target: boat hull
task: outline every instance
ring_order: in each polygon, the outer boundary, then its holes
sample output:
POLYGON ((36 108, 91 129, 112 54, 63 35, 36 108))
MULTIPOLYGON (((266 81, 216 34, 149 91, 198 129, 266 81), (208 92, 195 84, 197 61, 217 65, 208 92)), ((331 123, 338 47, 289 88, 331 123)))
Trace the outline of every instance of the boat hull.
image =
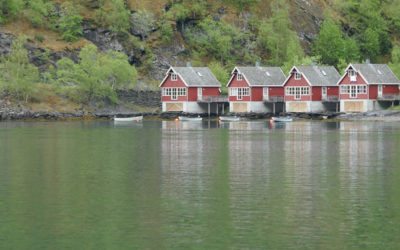
POLYGON ((202 117, 186 117, 180 116, 177 118, 181 121, 198 121, 196 122, 202 121, 202 117))
POLYGON ((276 122, 292 122, 293 120, 293 118, 289 117, 273 117, 272 116, 271 121, 276 122))
POLYGON ((118 118, 116 117, 114 118, 114 122, 138 122, 143 120, 143 116, 136 116, 138 117, 134 117, 118 118))
POLYGON ((219 119, 219 121, 223 122, 227 122, 240 121, 240 117, 234 117, 224 116, 226 117, 220 116, 219 119))

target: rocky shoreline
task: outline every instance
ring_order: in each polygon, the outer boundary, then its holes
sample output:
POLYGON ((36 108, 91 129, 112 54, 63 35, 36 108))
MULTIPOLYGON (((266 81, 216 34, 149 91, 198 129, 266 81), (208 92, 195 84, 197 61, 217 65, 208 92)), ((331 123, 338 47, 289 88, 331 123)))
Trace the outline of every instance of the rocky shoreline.
MULTIPOLYGON (((0 121, 14 121, 18 120, 27 121, 44 120, 51 121, 82 120, 111 119, 114 117, 119 117, 142 116, 149 119, 171 120, 175 119, 179 116, 184 116, 195 117, 200 116, 204 118, 208 117, 208 113, 200 114, 196 114, 181 112, 169 112, 163 113, 159 111, 151 112, 137 112, 126 110, 115 110, 107 109, 91 111, 84 110, 80 110, 73 112, 41 111, 37 112, 21 108, 12 108, 2 107, 0 110, 0 121)), ((291 116, 296 119, 317 120, 333 120, 356 121, 400 121, 400 110, 384 110, 382 111, 378 111, 362 113, 282 113, 278 114, 268 113, 227 113, 226 116, 236 116, 250 120, 268 119, 274 116, 291 116)), ((216 114, 210 114, 210 118, 215 118, 219 116, 216 114)))

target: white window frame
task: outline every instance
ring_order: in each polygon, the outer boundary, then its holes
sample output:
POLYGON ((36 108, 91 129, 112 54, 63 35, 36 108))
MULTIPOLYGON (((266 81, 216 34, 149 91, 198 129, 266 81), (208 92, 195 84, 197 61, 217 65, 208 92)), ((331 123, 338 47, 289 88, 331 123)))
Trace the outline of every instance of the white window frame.
POLYGON ((297 86, 299 87, 290 86, 285 88, 285 94, 288 96, 294 96, 295 101, 296 100, 300 100, 302 97, 303 96, 309 96, 310 94, 310 87, 305 87, 297 86))
POLYGON ((172 73, 171 76, 171 80, 173 81, 177 81, 178 78, 176 73, 172 73))
POLYGON ((301 80, 302 74, 298 72, 295 72, 294 77, 295 80, 301 80))
POLYGON ((268 100, 269 98, 269 88, 267 87, 263 87, 263 98, 264 100, 268 100))
POLYGON ((378 96, 378 97, 382 97, 383 95, 383 85, 379 84, 381 85, 378 85, 378 90, 377 88, 378 96))
POLYGON ((162 88, 162 94, 163 96, 167 96, 171 97, 171 100, 176 100, 181 96, 186 96, 187 94, 187 88, 179 87, 177 88, 162 88))
POLYGON ((242 87, 244 88, 230 88, 230 96, 234 96, 238 99, 236 100, 242 100, 243 98, 243 96, 250 96, 250 88, 246 87, 242 87))
POLYGON ((352 70, 348 70, 348 75, 350 79, 350 81, 354 82, 355 80, 356 82, 357 75, 355 71, 356 70, 350 69, 352 70))
POLYGON ((198 99, 202 99, 203 94, 203 90, 200 86, 198 89, 197 87, 197 93, 198 99))
POLYGON ((237 75, 237 79, 238 81, 242 81, 243 79, 243 74, 239 73, 237 75))
POLYGON ((357 98, 358 94, 358 89, 356 85, 350 85, 349 90, 349 97, 352 98, 357 98))

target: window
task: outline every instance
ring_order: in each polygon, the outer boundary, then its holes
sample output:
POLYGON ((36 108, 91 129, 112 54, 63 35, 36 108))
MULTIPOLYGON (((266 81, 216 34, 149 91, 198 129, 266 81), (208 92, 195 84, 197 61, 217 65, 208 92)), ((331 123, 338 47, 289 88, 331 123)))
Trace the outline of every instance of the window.
POLYGON ((367 86, 365 85, 343 85, 341 86, 340 87, 340 94, 350 94, 351 96, 351 98, 356 98, 358 94, 367 94, 367 86))
POLYGON ((310 88, 308 87, 286 87, 285 91, 287 96, 294 96, 296 100, 301 99, 302 96, 305 96, 310 94, 310 88))
POLYGON ((177 74, 173 73, 171 75, 171 80, 173 81, 177 81, 177 74))
POLYGON ((242 81, 243 79, 243 75, 240 73, 237 74, 237 79, 238 81, 242 81))
POLYGON ((356 72, 353 70, 348 70, 348 74, 350 78, 350 81, 356 81, 356 72))
POLYGON ((170 96, 172 100, 177 100, 178 96, 186 96, 187 89, 185 88, 163 88, 162 91, 162 95, 165 96, 170 96))
POLYGON ((238 100, 241 100, 243 96, 249 96, 250 94, 250 89, 248 88, 230 88, 230 96, 236 96, 238 100))
POLYGON ((300 80, 301 78, 301 73, 295 72, 295 80, 300 80))
POLYGON ((341 87, 340 85, 340 90, 341 94, 349 94, 349 85, 342 85, 341 87))

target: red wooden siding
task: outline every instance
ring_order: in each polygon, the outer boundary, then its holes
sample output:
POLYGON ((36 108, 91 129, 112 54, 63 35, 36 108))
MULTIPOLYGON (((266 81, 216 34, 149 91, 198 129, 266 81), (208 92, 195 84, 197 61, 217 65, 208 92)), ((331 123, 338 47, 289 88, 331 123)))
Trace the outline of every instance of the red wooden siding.
MULTIPOLYGON (((161 88, 176 88, 185 87, 186 89, 186 86, 180 77, 178 75, 176 81, 172 81, 171 79, 171 75, 168 76, 168 77, 161 86, 161 88)), ((171 102, 169 101, 175 102, 179 101, 179 102, 183 101, 187 101, 187 96, 178 96, 176 100, 172 100, 172 97, 170 96, 162 96, 161 99, 162 102, 171 102)))
POLYGON ((162 96, 161 101, 164 102, 176 102, 187 101, 187 96, 178 96, 177 99, 172 100, 172 97, 170 96, 162 96))
MULTIPOLYGON (((350 78, 347 72, 346 71, 344 78, 339 82, 339 86, 342 85, 367 85, 366 81, 365 81, 361 75, 357 73, 356 81, 350 81, 350 78)), ((367 93, 365 94, 357 94, 357 97, 355 98, 350 98, 350 95, 348 94, 341 94, 339 89, 340 97, 340 99, 368 99, 368 86, 367 89, 367 93)))
POLYGON ((338 98, 339 94, 339 87, 327 87, 327 95, 330 96, 337 96, 338 98))
MULTIPOLYGON (((228 88, 233 87, 237 88, 242 87, 249 87, 249 85, 245 79, 243 77, 243 80, 239 81, 237 79, 237 75, 238 74, 234 73, 232 78, 228 85, 228 88)), ((235 96, 229 96, 229 101, 232 102, 240 101, 247 102, 251 100, 251 88, 250 90, 250 96, 243 96, 241 100, 237 100, 237 97, 235 96)))
POLYGON ((177 76, 177 80, 176 81, 172 81, 171 79, 171 75, 168 76, 168 77, 161 86, 161 88, 164 87, 186 87, 186 86, 183 81, 179 76, 177 76))
MULTIPOLYGON (((203 87, 202 90, 202 95, 203 97, 210 96, 219 96, 220 94, 219 87, 203 87)), ((198 88, 201 88, 199 87, 191 87, 190 86, 189 91, 188 101, 198 101, 198 88)))
POLYGON ((250 89, 251 91, 251 100, 254 101, 263 101, 263 87, 254 87, 250 89))
POLYGON ((218 90, 221 88, 215 87, 203 87, 202 90, 202 95, 205 96, 218 96, 220 95, 220 91, 218 90))
POLYGON ((295 96, 287 95, 284 92, 285 96, 285 101, 310 101, 311 99, 311 95, 312 91, 311 87, 308 83, 308 82, 302 74, 301 79, 297 80, 294 78, 296 74, 292 73, 289 79, 285 84, 284 87, 290 87, 288 86, 298 87, 302 86, 306 87, 310 87, 310 92, 309 90, 310 95, 302 95, 300 99, 295 99, 295 96))
POLYGON ((350 81, 350 78, 347 72, 344 74, 346 74, 344 78, 340 81, 339 85, 344 84, 352 84, 350 85, 359 84, 367 84, 363 77, 359 74, 357 73, 356 81, 350 81))
POLYGON ((282 87, 270 87, 269 90, 269 96, 279 96, 283 97, 284 95, 284 88, 282 87))
POLYGON ((376 100, 378 97, 378 86, 376 85, 370 85, 369 88, 369 99, 371 99, 376 100))
POLYGON ((237 80, 237 76, 235 73, 231 81, 229 82, 228 87, 249 87, 249 85, 245 79, 243 77, 243 80, 239 81, 237 80))
POLYGON ((399 93, 399 85, 383 85, 383 95, 398 95, 399 93))
POLYGON ((190 87, 188 90, 188 101, 196 102, 197 100, 197 88, 195 87, 190 87))
POLYGON ((321 101, 322 99, 322 87, 312 87, 312 101, 321 101))

